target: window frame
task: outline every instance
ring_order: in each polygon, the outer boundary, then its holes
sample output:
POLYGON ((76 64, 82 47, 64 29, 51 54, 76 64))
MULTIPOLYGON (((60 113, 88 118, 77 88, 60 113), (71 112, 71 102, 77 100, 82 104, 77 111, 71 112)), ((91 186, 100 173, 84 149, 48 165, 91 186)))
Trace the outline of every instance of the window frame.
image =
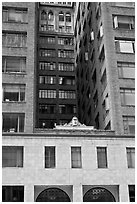
POLYGON ((107 147, 105 146, 98 146, 96 147, 97 155, 97 165, 98 169, 107 169, 108 167, 108 157, 107 153, 108 155, 107 147), (105 163, 102 162, 100 156, 100 154, 102 158, 103 156, 103 158, 105 162, 105 163), (102 151, 105 154, 101 155, 102 151), (97 151, 100 149, 101 151, 97 151), (105 150, 103 151, 101 150, 105 150))
POLYGON ((81 169, 82 167, 82 147, 80 146, 71 146, 71 168, 74 169, 81 169), (74 159, 74 152, 76 155, 75 154, 76 159, 74 159), (78 151, 73 151, 76 150, 78 151))
POLYGON ((55 169, 56 167, 56 146, 45 146, 44 149, 44 168, 47 169, 55 169), (46 156, 46 154, 46 148, 48 152, 49 151, 48 153, 49 155, 46 156), (48 158, 48 164, 46 164, 46 157, 48 158), (52 154, 53 152, 53 155, 50 154, 52 154))

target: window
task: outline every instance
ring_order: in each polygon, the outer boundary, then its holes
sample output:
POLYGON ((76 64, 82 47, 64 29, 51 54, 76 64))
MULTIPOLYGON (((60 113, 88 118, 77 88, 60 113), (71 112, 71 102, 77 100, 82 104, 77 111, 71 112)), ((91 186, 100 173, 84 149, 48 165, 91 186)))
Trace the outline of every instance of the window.
POLYGON ((11 101, 9 102, 21 102, 25 101, 25 85, 21 85, 9 84, 3 84, 3 101, 7 102, 11 101))
POLYGON ((39 128, 53 129, 55 126, 56 120, 52 119, 39 119, 39 128))
POLYGON ((81 153, 81 147, 71 147, 71 167, 74 168, 82 168, 81 153))
POLYGON ((61 12, 59 14, 59 21, 64 21, 64 14, 65 13, 61 12))
POLYGON ((56 68, 55 62, 40 62, 39 65, 39 69, 42 70, 55 70, 56 68))
POLYGON ((8 33, 4 32, 3 34, 2 32, 2 46, 5 47, 26 47, 27 35, 26 33, 8 33))
POLYGON ((3 22, 16 22, 23 23, 27 23, 28 19, 27 18, 27 11, 25 8, 24 10, 22 9, 23 10, 16 8, 3 8, 2 13, 2 18, 3 22))
POLYGON ((71 14, 70 13, 66 13, 66 22, 71 22, 71 14))
POLYGON ((42 114, 54 114, 56 111, 56 105, 51 104, 53 105, 49 104, 39 104, 39 113, 42 114))
POLYGON ((39 83, 42 84, 56 84, 56 76, 39 76, 39 83))
POLYGON ((75 77, 71 77, 67 76, 69 77, 63 76, 61 77, 59 77, 59 84, 62 85, 75 85, 75 77))
POLYGON ((58 50, 58 57, 65 58, 74 58, 74 52, 70 50, 58 50))
POLYGON ((136 79, 135 78, 135 63, 127 62, 117 62, 117 65, 119 74, 119 78, 136 79))
POLYGON ((66 31, 67 33, 71 33, 72 31, 72 27, 70 26, 66 26, 66 31))
POLYGON ((41 13, 41 20, 47 20, 47 15, 46 11, 43 10, 41 13))
POLYGON ((135 17, 131 16, 117 15, 119 16, 113 16, 113 26, 114 28, 127 29, 131 30, 135 28, 135 17))
POLYGON ((102 23, 101 23, 98 33, 97 37, 98 39, 102 38, 104 34, 103 31, 103 27, 102 23))
POLYGON ((55 147, 53 146, 46 146, 45 149, 45 168, 55 168, 55 147))
POLYGON ((131 54, 135 53, 135 41, 133 40, 134 41, 128 40, 118 40, 116 39, 115 41, 116 51, 122 53, 131 53, 131 54))
POLYGON ((40 37, 40 43, 43 44, 54 44, 55 42, 55 38, 53 37, 40 37))
POLYGON ((76 95, 75 91, 69 91, 59 90, 59 98, 62 99, 76 99, 76 95))
POLYGON ((65 27, 63 26, 59 26, 59 32, 65 32, 65 27))
POLYGON ((2 202, 24 202, 24 186, 2 186, 2 202))
POLYGON ((58 44, 63 45, 73 45, 73 38, 58 38, 58 44))
POLYGON ((20 57, 13 57, 3 56, 2 59, 2 72, 7 73, 25 73, 26 71, 26 58, 20 57))
POLYGON ((107 168, 107 148, 105 147, 97 147, 97 154, 98 168, 107 168))
POLYGON ((48 14, 48 19, 49 21, 53 21, 54 20, 54 16, 52 11, 51 10, 48 14))
POLYGON ((71 64, 65 63, 59 63, 58 66, 59 71, 69 71, 67 72, 71 71, 70 72, 74 71, 74 64, 69 63, 71 64))
POLYGON ((104 61, 105 57, 105 51, 104 46, 103 46, 99 55, 99 59, 101 63, 104 61))
POLYGON ((135 185, 130 185, 128 186, 129 190, 129 198, 130 202, 135 202, 135 185))
POLYGON ((55 50, 49 49, 40 49, 40 56, 43 57, 55 57, 55 50))
POLYGON ((121 101, 121 105, 126 106, 135 106, 135 90, 134 89, 130 89, 120 88, 121 101))
POLYGON ((126 134, 135 134, 135 116, 123 116, 124 133, 126 134))
POLYGON ((94 112, 96 108, 97 108, 98 102, 98 91, 96 91, 93 98, 94 106, 94 112))
POLYGON ((74 105, 67 105, 69 104, 65 105, 67 104, 61 104, 63 105, 59 105, 59 113, 62 114, 76 114, 76 106, 74 105))
POLYGON ((135 168, 135 148, 126 148, 127 154, 127 162, 128 168, 135 168))
POLYGON ((25 114, 17 113, 3 113, 3 132, 24 132, 24 122, 25 114))
POLYGON ((2 167, 23 167, 23 147, 19 146, 3 146, 2 149, 2 167))
POLYGON ((56 90, 39 90, 39 98, 56 98, 56 90))

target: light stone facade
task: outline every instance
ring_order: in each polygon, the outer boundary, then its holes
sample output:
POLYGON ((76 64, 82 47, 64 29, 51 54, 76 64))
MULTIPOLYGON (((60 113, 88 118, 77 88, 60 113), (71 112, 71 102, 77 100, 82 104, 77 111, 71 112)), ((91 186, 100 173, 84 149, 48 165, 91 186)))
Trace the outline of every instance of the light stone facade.
POLYGON ((56 187, 66 192, 72 202, 82 202, 84 194, 90 189, 94 187, 102 187, 111 192, 117 202, 129 202, 128 185, 134 185, 135 181, 135 172, 134 168, 128 169, 127 162, 126 147, 134 147, 134 136, 127 136, 117 135, 112 131, 106 131, 90 130, 90 128, 84 130, 80 130, 76 127, 72 127, 67 130, 59 129, 49 130, 40 133, 24 134, 7 133, 3 134, 3 146, 24 146, 23 168, 13 167, 7 167, 3 168, 2 173, 3 180, 2 182, 4 186, 15 186, 24 186, 24 202, 35 202, 37 197, 44 189, 56 187), (45 154, 44 156, 45 146, 55 146, 56 166, 54 169, 46 169, 45 166, 45 154), (71 147, 81 146, 82 168, 76 169, 71 168, 71 147), (108 168, 104 169, 99 169, 97 165, 97 154, 96 147, 107 147, 107 158, 108 168))

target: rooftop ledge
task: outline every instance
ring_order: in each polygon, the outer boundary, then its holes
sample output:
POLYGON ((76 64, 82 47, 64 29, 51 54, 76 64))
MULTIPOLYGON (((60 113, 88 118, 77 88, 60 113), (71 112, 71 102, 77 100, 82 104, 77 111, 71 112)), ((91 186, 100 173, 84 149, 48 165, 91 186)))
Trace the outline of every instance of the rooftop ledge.
POLYGON ((133 138, 136 136, 132 135, 116 134, 115 131, 109 130, 103 130, 95 129, 94 126, 87 126, 83 124, 82 124, 78 121, 77 117, 73 117, 71 121, 67 124, 67 123, 63 125, 56 125, 55 123, 55 128, 51 129, 41 128, 35 128, 33 133, 25 132, 20 133, 16 132, 5 132, 4 131, 3 136, 10 136, 15 137, 19 136, 24 137, 61 137, 100 137, 98 138, 102 137, 120 138, 133 138))

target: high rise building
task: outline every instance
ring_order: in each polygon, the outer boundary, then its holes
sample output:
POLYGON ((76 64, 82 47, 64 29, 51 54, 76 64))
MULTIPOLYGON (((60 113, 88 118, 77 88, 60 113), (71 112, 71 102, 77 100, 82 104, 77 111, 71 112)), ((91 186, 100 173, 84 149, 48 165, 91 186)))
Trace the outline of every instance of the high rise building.
POLYGON ((47 2, 39 3, 38 13, 39 19, 37 45, 38 45, 37 68, 37 86, 36 90, 37 100, 37 127, 42 128, 44 127, 49 128, 53 128, 54 124, 62 124, 66 123, 70 121, 73 115, 76 115, 76 99, 75 82, 74 59, 74 17, 73 4, 70 2, 67 3, 63 2, 47 2))
POLYGON ((80 2, 77 6, 77 12, 75 24, 75 50, 77 54, 75 62, 77 79, 78 107, 78 117, 81 122, 87 125, 94 125, 97 129, 114 130, 121 134, 135 134, 135 7, 134 2, 85 2, 80 2))

